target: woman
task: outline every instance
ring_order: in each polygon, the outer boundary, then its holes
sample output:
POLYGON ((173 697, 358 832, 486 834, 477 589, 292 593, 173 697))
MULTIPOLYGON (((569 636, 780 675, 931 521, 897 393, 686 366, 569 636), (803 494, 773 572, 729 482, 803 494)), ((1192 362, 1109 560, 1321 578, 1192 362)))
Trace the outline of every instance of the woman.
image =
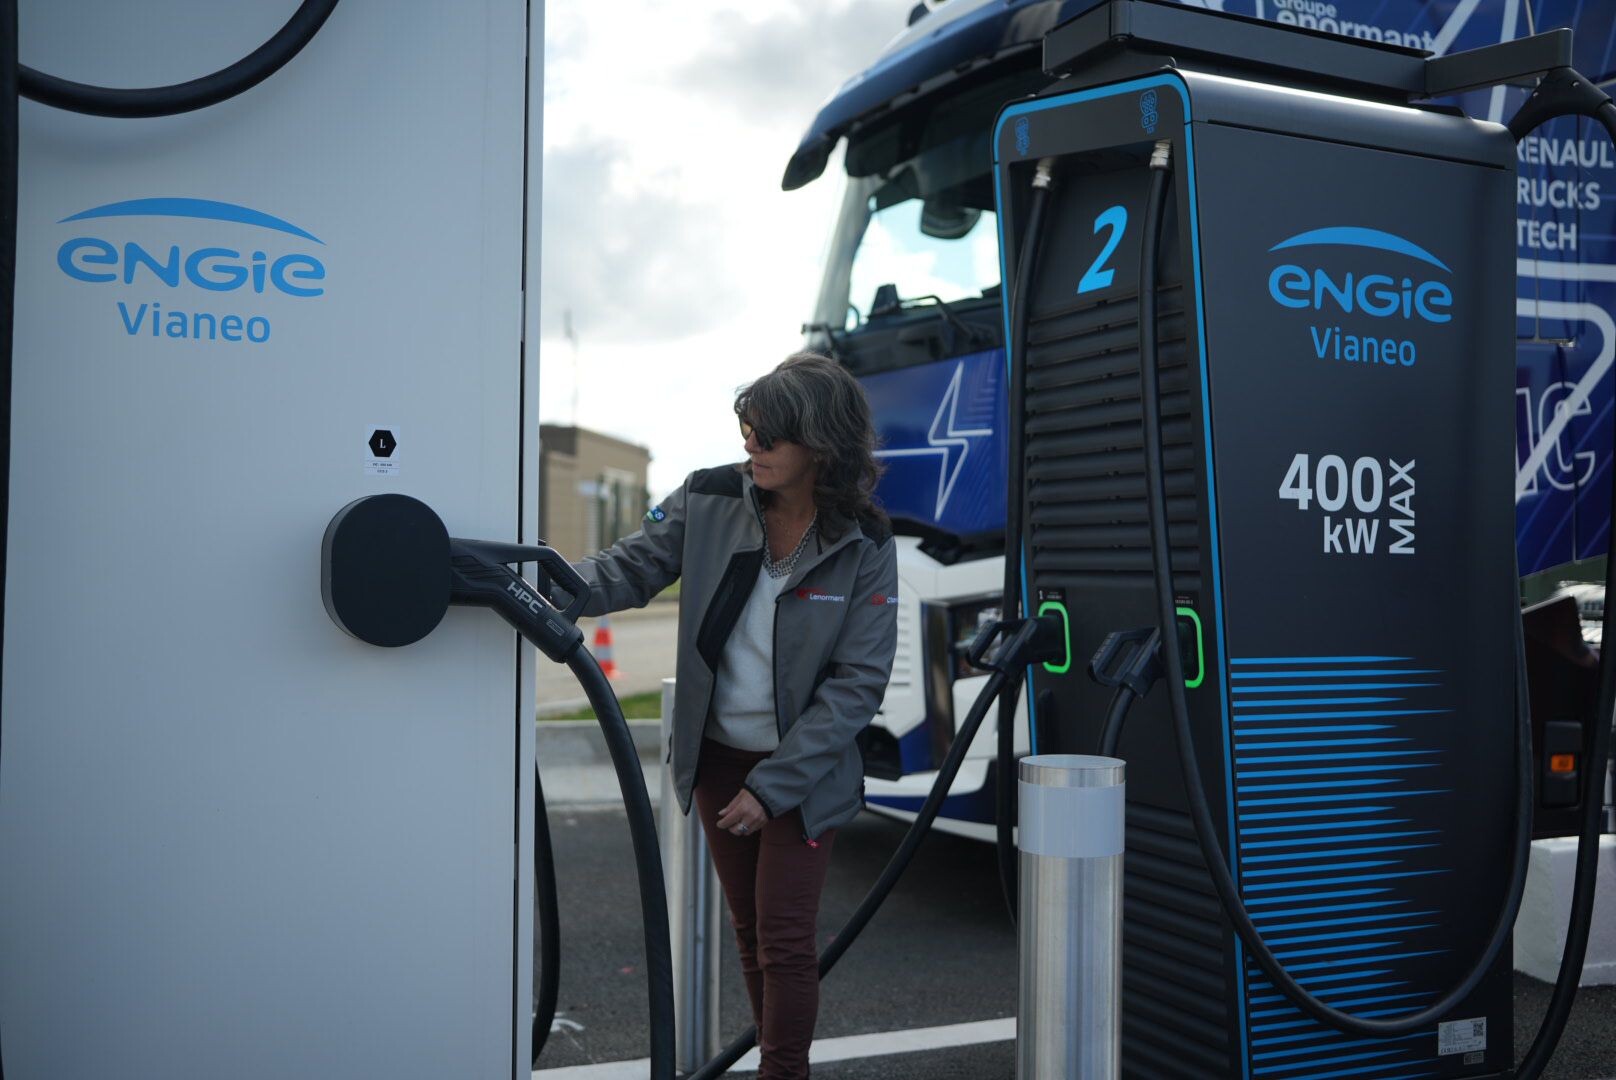
POLYGON ((646 514, 643 528, 577 567, 593 587, 587 615, 640 606, 682 576, 673 730, 668 751, 680 804, 687 814, 694 798, 732 914, 745 981, 759 1035, 762 1080, 805 1077, 818 1003, 816 915, 836 829, 855 817, 862 806, 863 769, 855 737, 876 713, 890 674, 896 639, 896 560, 889 525, 871 496, 878 475, 869 405, 859 384, 841 366, 821 356, 799 353, 741 391, 734 402, 748 461, 693 473, 678 490, 646 514))

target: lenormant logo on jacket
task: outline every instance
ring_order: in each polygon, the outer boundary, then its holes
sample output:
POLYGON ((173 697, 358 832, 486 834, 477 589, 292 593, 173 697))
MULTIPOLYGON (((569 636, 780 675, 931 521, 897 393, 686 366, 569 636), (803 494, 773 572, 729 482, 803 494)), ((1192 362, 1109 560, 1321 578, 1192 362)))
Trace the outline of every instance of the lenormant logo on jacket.
POLYGON ((814 601, 834 602, 841 603, 846 599, 844 594, 833 594, 819 589, 804 587, 799 587, 795 594, 798 599, 814 601))

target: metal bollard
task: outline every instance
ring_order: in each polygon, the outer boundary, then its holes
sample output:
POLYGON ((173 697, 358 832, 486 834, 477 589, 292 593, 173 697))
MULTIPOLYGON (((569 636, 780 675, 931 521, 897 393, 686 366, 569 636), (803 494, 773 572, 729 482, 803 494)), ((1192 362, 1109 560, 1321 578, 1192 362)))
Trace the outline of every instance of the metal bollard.
POLYGON ((1126 765, 1118 759, 1083 755, 1041 755, 1019 761, 1019 989, 1016 1080, 1107 1080, 1120 1075, 1121 929, 1126 765))
MULTIPOLYGON (((676 1066, 681 1073, 693 1072, 720 1051, 720 931, 722 899, 716 872, 697 814, 682 814, 673 786, 671 767, 665 762, 662 769, 659 810, 660 837, 669 908, 676 1031, 676 1066)), ((669 677, 662 682, 661 728, 665 756, 671 739, 675 680, 669 677)))

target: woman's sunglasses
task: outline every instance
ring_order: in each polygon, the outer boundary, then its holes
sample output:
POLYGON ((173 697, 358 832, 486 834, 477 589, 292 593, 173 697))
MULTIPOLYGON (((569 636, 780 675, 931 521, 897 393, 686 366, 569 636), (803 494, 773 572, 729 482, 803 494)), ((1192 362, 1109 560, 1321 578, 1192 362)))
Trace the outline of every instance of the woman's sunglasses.
POLYGON ((775 437, 757 428, 744 418, 739 421, 740 431, 744 440, 750 439, 755 435, 759 446, 765 451, 773 450, 775 437))

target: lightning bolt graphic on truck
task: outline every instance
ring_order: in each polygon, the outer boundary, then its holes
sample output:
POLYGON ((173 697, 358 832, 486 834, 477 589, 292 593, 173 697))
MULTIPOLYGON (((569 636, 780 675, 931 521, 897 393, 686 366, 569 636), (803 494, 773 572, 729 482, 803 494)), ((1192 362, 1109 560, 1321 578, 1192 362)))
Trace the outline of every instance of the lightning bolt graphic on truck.
MULTIPOLYGON (((1043 34, 1095 5, 1098 0, 924 0, 874 63, 835 92, 814 119, 784 174, 787 190, 813 182, 835 161, 846 187, 808 333, 809 344, 847 364, 867 388, 884 444, 881 496, 900 534, 899 653, 882 711, 864 736, 870 807, 902 817, 917 810, 981 681, 960 651, 981 622, 998 617, 1005 501, 1005 358, 989 135, 1000 106, 1049 85, 1039 66, 1043 34)), ((1519 146, 1517 200, 1517 542, 1523 576, 1588 576, 1567 565, 1604 555, 1609 543, 1613 363, 1616 357, 1616 153, 1586 121, 1560 119, 1538 130, 1519 146)), ((1616 82, 1616 5, 1556 0, 1182 0, 1185 4, 1445 54, 1574 24, 1577 69, 1616 82)), ((950 831, 990 839, 993 809, 992 723, 982 727, 937 824, 950 831)), ((1472 115, 1505 122, 1526 96, 1523 90, 1499 88, 1468 96, 1460 103, 1472 115)), ((1017 726, 1018 751, 1026 751, 1025 714, 1017 726)))

